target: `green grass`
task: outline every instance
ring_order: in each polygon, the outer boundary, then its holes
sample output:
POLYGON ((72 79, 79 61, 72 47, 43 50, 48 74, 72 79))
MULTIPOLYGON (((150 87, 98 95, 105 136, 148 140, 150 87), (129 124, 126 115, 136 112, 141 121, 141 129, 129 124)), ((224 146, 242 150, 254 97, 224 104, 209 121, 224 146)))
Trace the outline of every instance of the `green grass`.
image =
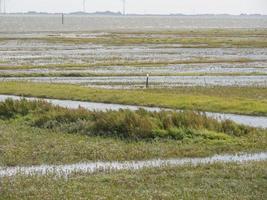
POLYGON ((202 138, 227 140, 229 135, 232 136, 242 136, 256 131, 257 130, 243 125, 239 125, 229 120, 225 120, 217 121, 217 120, 200 113, 185 111, 178 112, 168 111, 150 112, 140 109, 136 111, 126 110, 100 112, 98 111, 90 111, 82 108, 76 109, 70 109, 54 106, 46 102, 38 101, 28 101, 24 99, 19 101, 10 99, 5 100, 7 101, 0 102, 0 118, 5 120, 21 117, 26 118, 29 124, 36 127, 45 128, 56 130, 62 130, 69 133, 78 133, 93 136, 117 137, 125 139, 134 140, 165 138, 178 140, 202 138))
MULTIPOLYGON (((174 115, 167 113, 159 115, 146 113, 142 110, 135 113, 127 111, 100 113, 93 113, 82 110, 71 111, 59 108, 29 106, 27 103, 17 104, 8 103, 0 108, 0 166, 6 166, 52 164, 65 164, 103 160, 108 161, 141 160, 159 158, 200 157, 228 153, 266 151, 267 143, 267 130, 252 129, 227 122, 225 125, 195 114, 184 114, 177 125, 174 115)), ((22 175, 0 178, 0 199, 155 199, 267 199, 267 161, 238 164, 218 164, 202 166, 167 167, 134 171, 123 171, 111 173, 101 172, 94 174, 87 174, 83 173, 73 174, 68 177, 56 177, 52 175, 27 177, 22 175)), ((63 99, 142 105, 155 106, 194 110, 236 113, 252 115, 267 115, 267 88, 252 87, 181 87, 170 89, 126 90, 114 90, 96 89, 64 84, 46 84, 19 82, 1 82, 0 87, 0 93, 63 99)), ((47 37, 43 38, 28 38, 29 42, 36 40, 42 41, 75 44, 91 43, 105 45, 128 45, 159 44, 170 48, 172 44, 181 44, 185 47, 203 48, 203 44, 208 48, 218 47, 223 48, 233 47, 242 48, 267 47, 266 29, 254 30, 229 29, 221 30, 209 29, 211 30, 189 30, 150 32, 120 33, 110 33, 105 36, 91 39, 47 37)), ((60 67, 65 68, 78 68, 104 66, 162 66, 170 64, 213 63, 227 62, 231 63, 248 62, 256 62, 249 59, 228 60, 198 59, 187 61, 164 61, 156 62, 109 60, 104 62, 84 64, 70 64, 39 66, 0 66, 0 69, 23 69, 60 67)), ((0 39, 1 41, 10 40, 21 40, 17 38, 0 39)), ((73 74, 80 77, 85 74, 73 74)))
POLYGON ((231 199, 250 200, 254 199, 263 200, 267 198, 267 161, 263 162, 255 162, 245 163, 241 165, 237 164, 219 164, 204 166, 167 167, 158 169, 147 169, 140 171, 125 171, 110 173, 85 174, 83 173, 71 175, 67 178, 54 177, 53 175, 24 177, 23 175, 9 178, 4 178, 0 180, 1 193, 0 194, 0 199, 28 199, 108 199, 145 199, 189 199, 231 199))
POLYGON ((0 120, 0 144, 1 148, 0 155, 0 166, 30 165, 49 164, 65 164, 81 162, 103 160, 108 161, 121 160, 140 160, 156 158, 196 157, 208 156, 222 153, 251 152, 266 151, 267 134, 263 132, 255 134, 250 134, 240 137, 229 136, 227 140, 202 138, 181 141, 177 140, 170 140, 130 141, 112 138, 99 137, 76 134, 67 134, 63 132, 56 131, 49 129, 42 129, 33 127, 28 125, 23 121, 10 120, 9 122, 0 120))
POLYGON ((136 112, 124 111, 101 113, 103 112, 90 112, 82 109, 72 110, 52 106, 43 102, 11 101, 7 101, 0 104, 0 150, 0 166, 5 166, 47 164, 57 164, 72 163, 96 160, 139 160, 155 158, 192 157, 206 156, 220 153, 249 152, 265 151, 267 146, 267 134, 266 130, 260 130, 238 125, 229 121, 221 122, 193 113, 184 113, 176 114, 167 112, 159 113, 147 113, 141 110, 136 112))
POLYGON ((247 87, 183 87, 171 89, 159 89, 137 90, 116 90, 96 89, 79 86, 63 84, 47 84, 20 82, 2 82, 0 85, 0 94, 9 94, 40 97, 77 100, 112 103, 130 104, 137 105, 156 106, 192 110, 207 111, 253 115, 262 115, 267 116, 267 88, 247 87))

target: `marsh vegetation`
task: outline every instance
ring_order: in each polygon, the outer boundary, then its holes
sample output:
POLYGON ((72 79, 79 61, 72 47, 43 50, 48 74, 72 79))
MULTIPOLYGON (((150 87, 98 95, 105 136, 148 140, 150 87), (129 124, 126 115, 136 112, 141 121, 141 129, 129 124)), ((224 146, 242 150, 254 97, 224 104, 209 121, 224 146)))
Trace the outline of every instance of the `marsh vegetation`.
MULTIPOLYGON (((151 112, 143 109, 135 110, 120 110, 96 111, 81 108, 71 109, 55 106, 44 101, 8 100, 0 103, 0 170, 14 166, 51 165, 101 161, 126 161, 211 156, 217 154, 245 152, 249 153, 266 152, 267 142, 267 129, 254 128, 223 119, 214 119, 203 112, 231 113, 255 116, 267 116, 267 32, 263 25, 259 26, 253 23, 253 29, 175 29, 169 30, 161 29, 157 31, 144 29, 136 30, 127 29, 115 31, 119 18, 114 17, 110 22, 114 27, 92 32, 84 31, 76 32, 81 26, 77 24, 55 27, 55 21, 51 21, 52 27, 65 32, 49 31, 35 25, 33 31, 9 31, 14 33, 5 33, 10 27, 6 28, 0 35, 0 94, 5 94, 53 99, 73 100, 178 109, 183 111, 177 112, 166 110, 151 112), (146 73, 150 75, 150 87, 144 90, 146 73), (201 84, 191 84, 196 81, 201 84)), ((266 199, 266 161, 237 164, 224 164, 220 163, 206 166, 163 167, 156 169, 146 169, 139 171, 122 171, 114 173, 101 171, 94 174, 75 173, 63 178, 51 174, 31 176, 21 175, 0 178, 0 199, 14 199, 101 198, 112 199, 115 195, 119 199, 175 199, 179 198, 190 199, 208 198, 213 199, 266 199)), ((174 18, 157 19, 159 24, 168 23, 175 25, 174 18)), ((31 29, 33 25, 21 23, 17 30, 31 29)), ((232 19, 234 24, 241 25, 238 20, 232 19)), ((190 19, 184 19, 190 24, 190 19)))
POLYGON ((144 110, 132 111, 128 110, 110 111, 103 112, 95 111, 90 111, 83 109, 68 109, 55 106, 43 101, 29 101, 25 100, 15 101, 10 99, 0 103, 1 133, 1 144, 4 148, 1 152, 1 166, 5 165, 9 166, 22 164, 65 163, 71 163, 80 161, 105 160, 132 160, 154 158, 160 157, 165 158, 169 158, 177 156, 200 156, 211 155, 215 153, 221 153, 241 151, 248 152, 260 151, 266 149, 266 142, 267 132, 263 129, 252 128, 247 126, 239 125, 229 120, 219 121, 200 113, 187 111, 183 112, 173 112, 169 111, 153 112, 148 112, 144 110))
POLYGON ((146 89, 132 90, 98 89, 66 84, 56 84, 20 82, 4 82, 0 84, 0 93, 5 94, 13 94, 22 96, 43 97, 47 98, 64 99, 109 103, 116 103, 132 105, 138 105, 171 108, 200 111, 206 111, 226 113, 231 113, 253 115, 266 116, 267 111, 266 102, 267 96, 266 87, 185 87, 178 87, 166 89, 146 89))
POLYGON ((66 83, 72 83, 101 88, 139 88, 144 86, 142 75, 151 74, 151 86, 157 88, 162 87, 219 85, 224 86, 266 86, 266 75, 267 71, 266 64, 266 29, 258 29, 254 31, 247 29, 235 29, 231 30, 221 29, 197 30, 184 29, 184 30, 160 31, 113 32, 115 31, 105 32, 78 33, 72 32, 61 33, 15 34, 9 37, 3 36, 1 40, 1 52, 0 59, 4 61, 0 66, 0 76, 8 80, 27 80, 37 82, 66 83))
POLYGON ((60 198, 72 199, 75 198, 86 199, 90 198, 95 199, 102 198, 107 199, 111 199, 115 196, 119 199, 175 199, 179 198, 188 199, 266 199, 266 162, 253 162, 244 164, 219 164, 204 166, 164 167, 166 168, 147 169, 140 171, 125 171, 114 173, 110 173, 102 172, 89 175, 85 173, 74 174, 66 178, 57 178, 53 175, 41 176, 25 176, 21 175, 13 178, 2 178, 0 182, 2 190, 1 195, 3 199, 32 199, 47 198, 47 199, 60 198))

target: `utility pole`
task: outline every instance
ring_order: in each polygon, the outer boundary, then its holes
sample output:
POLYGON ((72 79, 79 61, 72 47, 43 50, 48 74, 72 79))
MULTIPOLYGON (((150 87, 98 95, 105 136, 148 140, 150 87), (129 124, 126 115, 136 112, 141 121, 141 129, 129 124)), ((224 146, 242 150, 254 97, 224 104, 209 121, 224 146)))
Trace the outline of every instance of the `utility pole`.
POLYGON ((83 0, 83 11, 85 14, 86 10, 86 0, 83 0))
POLYGON ((122 0, 123 2, 123 15, 126 15, 126 0, 122 0))
POLYGON ((0 13, 6 13, 6 9, 5 0, 0 0, 0 13))
POLYGON ((5 15, 6 11, 6 4, 5 0, 3 0, 3 12, 5 15))

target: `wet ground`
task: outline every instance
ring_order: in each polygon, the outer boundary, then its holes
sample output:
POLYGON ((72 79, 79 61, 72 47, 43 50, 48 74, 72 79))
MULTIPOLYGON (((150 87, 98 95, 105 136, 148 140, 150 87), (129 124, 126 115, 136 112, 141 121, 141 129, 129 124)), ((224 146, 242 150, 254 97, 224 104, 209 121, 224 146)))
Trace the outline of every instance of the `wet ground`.
MULTIPOLYGON (((266 86, 267 78, 267 48, 242 48, 234 47, 208 48, 204 46, 185 48, 180 44, 127 44, 123 45, 105 44, 101 44, 101 37, 108 35, 112 39, 111 33, 100 32, 96 33, 16 33, 12 34, 0 33, 0 67, 0 76, 20 76, 23 74, 24 78, 10 78, 0 79, 0 81, 15 80, 26 80, 38 82, 65 83, 79 84, 89 86, 105 88, 143 88, 146 74, 151 74, 150 83, 151 87, 196 86, 196 85, 207 86, 211 85, 232 86, 266 86), (51 37, 72 38, 96 38, 100 39, 100 44, 84 42, 80 43, 70 42, 59 42, 46 40, 51 37), (35 73, 43 77, 28 78, 27 74, 30 76, 35 73), (92 77, 78 78, 74 76, 86 76, 85 73, 92 77), (62 74, 69 77, 57 77, 56 73, 62 74), (24 69, 14 68, 17 66, 24 66, 24 69), (198 73, 206 74, 206 76, 198 76, 198 73), (258 76, 245 76, 249 73, 258 76), (182 77, 183 73, 188 75, 182 77), (44 76, 51 76, 52 73, 53 78, 44 76), (212 74, 219 75, 213 77, 212 74)), ((141 34, 123 33, 115 37, 128 38, 169 38, 186 37, 176 34, 160 34, 154 33, 148 34, 141 34)), ((263 36, 253 35, 248 36, 256 39, 263 36)), ((224 36, 226 41, 232 38, 224 36)))
POLYGON ((212 74, 223 73, 252 73, 267 74, 267 62, 250 62, 248 63, 208 63, 186 64, 172 64, 161 66, 147 66, 149 67, 143 66, 108 66, 86 67, 74 67, 76 68, 68 67, 39 68, 31 69, 10 69, 0 70, 0 74, 4 75, 7 74, 14 74, 12 75, 21 74, 29 74, 39 73, 48 75, 52 73, 62 73, 66 74, 81 73, 81 74, 86 73, 101 75, 119 75, 128 75, 132 74, 136 75, 157 74, 166 74, 199 73, 208 73, 212 74))
MULTIPOLYGON (((154 87, 166 87, 189 86, 254 86, 267 87, 267 76, 149 76, 149 86, 153 88, 154 87)), ((26 81, 44 83, 63 83, 76 84, 86 86, 106 88, 119 88, 123 89, 134 88, 144 88, 146 85, 146 76, 113 76, 111 77, 20 77, 4 78, 0 78, 0 81, 26 81)))
MULTIPOLYGON (((141 108, 152 112, 157 112, 163 109, 166 110, 171 110, 157 107, 133 106, 133 105, 112 104, 102 103, 91 102, 75 101, 69 100, 47 99, 41 99, 51 103, 54 105, 60 106, 73 109, 78 109, 76 108, 82 107, 86 109, 94 111, 94 110, 98 111, 117 110, 122 109, 137 110, 141 108)), ((215 118, 219 120, 223 120, 228 119, 234 121, 234 122, 246 125, 253 127, 267 128, 267 117, 248 116, 242 115, 231 114, 217 113, 205 112, 206 115, 215 118)), ((16 100, 18 100, 22 98, 18 96, 8 95, 0 95, 0 101, 3 101, 9 98, 16 100)), ((34 100, 39 99, 41 98, 25 98, 28 100, 34 100)))
POLYGON ((182 166, 187 165, 191 166, 200 165, 206 165, 218 163, 243 163, 251 161, 267 161, 267 152, 260 153, 248 154, 242 153, 234 155, 216 155, 211 157, 201 158, 192 158, 174 159, 170 159, 166 160, 160 159, 153 160, 120 162, 99 162, 85 163, 81 163, 66 165, 47 165, 24 167, 0 167, 0 177, 5 177, 19 175, 17 174, 30 176, 37 175, 43 175, 52 174, 60 176, 67 176, 73 173, 85 173, 108 172, 112 172, 120 170, 139 170, 147 168, 152 168, 182 166))
MULTIPOLYGON (((21 75, 25 77, 0 78, 0 81, 27 81, 52 83, 66 83, 105 88, 144 88, 146 79, 146 74, 150 74, 149 83, 151 87, 199 86, 256 86, 267 87, 267 55, 267 47, 260 44, 266 42, 267 17, 207 16, 175 16, 170 17, 156 16, 65 16, 65 24, 61 25, 61 15, 0 15, 0 76, 9 75, 17 76, 21 75), (117 44, 111 43, 118 35, 113 38, 113 35, 104 42, 106 36, 118 31, 124 32, 122 39, 156 39, 151 43, 123 43, 117 44), (183 34, 169 34, 149 33, 145 34, 127 33, 133 31, 174 31, 183 29, 187 29, 183 34), (177 38, 182 40, 193 41, 186 44, 178 43, 157 43, 158 40, 165 39, 172 40, 177 38), (91 77, 73 77, 72 73, 89 73, 91 77), (199 35, 195 35, 188 29, 206 29, 199 35), (54 73, 63 73, 69 77, 45 77, 54 73), (250 34, 245 33, 240 30, 232 32, 235 28, 250 29, 250 34), (44 77, 26 77, 38 72, 44 77), (210 31, 214 28, 223 28, 222 32, 218 34, 218 30, 210 31), (96 39, 96 42, 85 42, 84 39, 96 39), (202 73, 206 76, 193 75, 189 73, 202 73), (209 46, 209 37, 215 42, 209 46), (70 41, 73 39, 81 39, 81 41, 70 41), (180 76, 183 72, 190 75, 180 76), (258 29, 264 29, 259 35, 258 29), (217 44, 221 40, 226 44, 217 44), (208 74, 223 74, 214 76, 208 74)), ((135 170, 152 167, 190 165, 237 162, 241 163, 251 161, 267 160, 267 152, 253 154, 221 155, 204 158, 189 158, 181 159, 113 162, 80 163, 69 165, 47 165, 24 167, 0 167, 0 177, 22 174, 29 175, 53 173, 65 176, 74 172, 86 172, 91 173, 100 171, 125 170, 135 170)), ((151 111, 158 111, 162 108, 141 107, 137 106, 74 101, 51 99, 44 99, 55 105, 71 108, 83 107, 87 109, 104 111, 108 109, 112 110, 125 109, 135 110, 142 108, 151 111)), ((247 116, 230 114, 205 112, 206 115, 220 120, 229 119, 235 122, 253 127, 267 128, 267 117, 247 116)), ((0 95, 0 101, 10 98, 15 99, 21 99, 17 96, 0 95)), ((32 101, 37 98, 27 98, 32 101)))
MULTIPOLYGON (((16 38, 18 37, 13 35, 14 39, 0 41, 0 59, 2 63, 1 65, 35 65, 64 64, 76 64, 99 63, 106 61, 111 63, 116 61, 131 62, 149 62, 157 64, 157 63, 162 62, 167 64, 176 61, 193 61, 198 62, 208 60, 223 60, 228 61, 249 59, 257 61, 264 60, 261 66, 266 67, 267 59, 267 50, 263 48, 182 48, 178 45, 144 44, 120 46, 88 44, 78 44, 56 43, 31 39, 24 40, 16 38)), ((210 67, 214 67, 211 62, 210 67)), ((49 35, 45 35, 42 37, 46 37, 49 35)), ((235 67, 234 63, 231 67, 235 67)), ((242 65, 248 67, 250 65, 242 65)))
POLYGON ((66 24, 57 25, 57 15, 43 16, 20 16, 24 19, 15 31, 7 31, 13 27, 8 27, 6 21, 15 24, 20 20, 16 15, 1 16, 0 27, 5 27, 0 33, 0 76, 13 78, 1 78, 0 81, 16 80, 24 80, 38 82, 79 84, 86 86, 105 88, 116 88, 131 89, 144 87, 146 74, 150 74, 149 82, 151 87, 198 86, 257 86, 266 87, 267 77, 267 47, 260 45, 266 43, 266 26, 261 25, 267 18, 263 17, 215 17, 211 18, 207 17, 135 17, 131 16, 125 17, 87 16, 66 16, 66 24), (111 23, 116 22, 121 24, 125 27, 131 27, 134 29, 110 29, 110 27, 106 29, 84 30, 86 24, 93 24, 97 21, 102 22, 98 27, 107 22, 111 23), (184 28, 184 22, 195 23, 196 27, 203 26, 201 30, 190 27, 184 28), (216 20, 224 25, 224 30, 212 29, 216 20), (169 29, 164 26, 159 29, 155 23, 156 18, 158 23, 165 22, 169 29), (225 29, 229 26, 239 28, 241 24, 245 29, 225 29), (133 24, 124 23, 129 19, 133 24), (149 28, 146 24, 155 24, 149 28), (52 18, 56 21, 46 21, 52 18), (76 21, 73 27, 69 25, 76 21), (139 21, 140 18, 145 21, 139 21), (76 25, 77 29, 73 30, 76 25))

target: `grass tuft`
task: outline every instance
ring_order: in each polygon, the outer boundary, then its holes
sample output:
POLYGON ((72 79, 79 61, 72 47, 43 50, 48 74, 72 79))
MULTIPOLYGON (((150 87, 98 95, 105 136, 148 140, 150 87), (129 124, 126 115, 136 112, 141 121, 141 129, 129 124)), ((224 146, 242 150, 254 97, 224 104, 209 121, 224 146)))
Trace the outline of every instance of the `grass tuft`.
POLYGON ((204 137, 215 138, 219 136, 216 133, 222 133, 233 136, 242 136, 254 131, 255 129, 243 125, 239 125, 229 120, 218 121, 215 119, 208 117, 204 114, 190 111, 175 112, 171 111, 149 112, 142 109, 135 111, 125 110, 101 112, 93 111, 89 111, 82 108, 76 109, 70 109, 53 106, 46 102, 40 101, 28 101, 24 99, 19 101, 10 99, 0 103, 0 116, 2 119, 6 119, 22 117, 27 117, 31 124, 36 127, 58 130, 70 133, 78 133, 93 136, 116 137, 126 139, 132 139, 136 140, 145 139, 166 138, 170 139, 181 140, 188 138, 204 137), (199 134, 203 131, 209 134, 199 134), (215 131, 215 136, 211 133, 215 131))

